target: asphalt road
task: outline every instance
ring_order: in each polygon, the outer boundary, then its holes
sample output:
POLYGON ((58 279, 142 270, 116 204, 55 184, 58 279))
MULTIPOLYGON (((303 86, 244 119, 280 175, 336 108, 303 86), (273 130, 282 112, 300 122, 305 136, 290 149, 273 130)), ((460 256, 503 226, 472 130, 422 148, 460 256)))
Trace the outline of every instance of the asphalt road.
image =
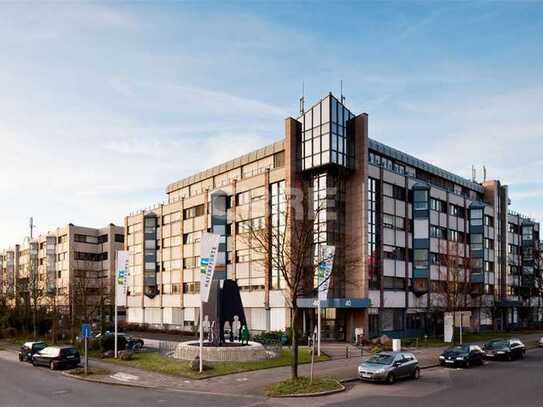
POLYGON ((403 407, 425 406, 430 407, 476 407, 539 407, 543 406, 543 350, 536 349, 528 352, 525 359, 511 362, 491 361, 484 366, 467 369, 435 368, 423 371, 421 379, 417 381, 403 381, 392 386, 369 383, 361 383, 353 385, 349 392, 340 394, 327 402, 326 406, 403 407))
POLYGON ((38 368, 0 357, 0 407, 51 407, 76 406, 87 407, 128 406, 132 407, 171 406, 192 406, 283 407, 332 406, 397 407, 459 407, 539 407, 543 405, 543 350, 531 350, 523 361, 504 362, 492 361, 481 367, 461 369, 436 368, 424 370, 421 379, 417 381, 410 380, 399 382, 392 386, 372 383, 355 383, 348 386, 348 391, 327 397, 306 399, 281 399, 267 400, 257 397, 237 396, 221 396, 197 393, 158 391, 88 383, 64 377, 58 372, 52 372, 45 368, 38 368))
POLYGON ((110 406, 119 407, 186 406, 192 407, 197 406, 238 406, 242 407, 260 401, 253 398, 239 397, 216 396, 203 394, 171 392, 106 385, 84 382, 63 376, 57 371, 51 371, 46 368, 35 368, 29 364, 0 359, 0 407, 106 407, 110 406))

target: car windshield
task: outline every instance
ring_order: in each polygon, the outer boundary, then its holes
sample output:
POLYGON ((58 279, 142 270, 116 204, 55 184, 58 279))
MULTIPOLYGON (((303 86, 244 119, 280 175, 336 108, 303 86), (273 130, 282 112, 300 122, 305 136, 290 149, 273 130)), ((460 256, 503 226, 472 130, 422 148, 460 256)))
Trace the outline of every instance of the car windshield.
POLYGON ((469 352, 469 348, 468 346, 464 346, 458 345, 460 346, 454 346, 448 349, 450 351, 460 353, 467 353, 469 352))
POLYGON ((506 347, 508 346, 508 342, 504 340, 499 340, 495 341, 491 341, 488 345, 488 347, 493 348, 501 348, 506 347))
POLYGON ((35 344, 34 346, 34 350, 39 351, 40 351, 48 346, 44 343, 38 343, 40 344, 35 344))
POLYGON ((74 348, 65 348, 63 349, 62 350, 62 355, 64 356, 68 356, 75 355, 77 352, 78 351, 74 348))
POLYGON ((385 354, 377 354, 369 359, 367 363, 380 364, 385 365, 389 365, 393 363, 394 357, 393 355, 385 354))

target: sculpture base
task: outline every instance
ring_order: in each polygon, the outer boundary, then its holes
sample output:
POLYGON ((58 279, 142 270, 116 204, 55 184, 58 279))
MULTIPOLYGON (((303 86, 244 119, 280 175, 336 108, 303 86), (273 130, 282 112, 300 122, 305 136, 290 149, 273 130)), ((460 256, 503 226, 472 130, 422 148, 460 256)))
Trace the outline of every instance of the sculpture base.
MULTIPOLYGON (((226 343, 225 346, 216 347, 205 343, 202 352, 204 361, 211 362, 245 362, 265 360, 273 358, 277 356, 272 352, 267 351, 262 344, 255 342, 249 342, 248 346, 240 343, 226 343)), ((189 341, 178 344, 172 357, 176 359, 191 361, 199 356, 199 341, 189 341)))

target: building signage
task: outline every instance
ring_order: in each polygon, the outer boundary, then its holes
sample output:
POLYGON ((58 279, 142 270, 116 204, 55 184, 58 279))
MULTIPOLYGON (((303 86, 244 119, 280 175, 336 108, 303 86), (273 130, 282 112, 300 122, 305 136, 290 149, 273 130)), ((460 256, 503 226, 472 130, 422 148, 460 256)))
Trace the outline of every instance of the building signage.
POLYGON ((126 306, 127 290, 128 286, 127 281, 128 274, 129 252, 127 251, 118 251, 117 253, 115 279, 115 294, 116 306, 126 306))
POLYGON ((201 302, 206 302, 208 301, 211 284, 217 260, 218 248, 219 247, 220 235, 209 233, 204 233, 200 241, 200 296, 201 302))
POLYGON ((319 248, 319 255, 318 276, 317 280, 318 286, 318 297, 319 301, 324 301, 327 299, 334 259, 335 251, 335 246, 325 245, 320 245, 319 248))

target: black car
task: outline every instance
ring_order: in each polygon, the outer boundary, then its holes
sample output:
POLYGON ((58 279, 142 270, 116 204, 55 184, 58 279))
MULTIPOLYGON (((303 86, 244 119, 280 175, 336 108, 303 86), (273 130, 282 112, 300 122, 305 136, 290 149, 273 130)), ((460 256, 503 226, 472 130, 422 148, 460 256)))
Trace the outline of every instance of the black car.
POLYGON ((502 359, 504 360, 523 359, 526 351, 525 345, 518 339, 496 339, 489 342, 483 347, 485 356, 485 358, 490 359, 502 359))
POLYGON ((460 365, 468 368, 474 365, 482 365, 483 363, 484 352, 478 345, 457 345, 449 348, 442 353, 439 358, 441 366, 456 366, 460 365))
POLYGON ((19 361, 24 362, 32 362, 32 356, 47 347, 49 345, 45 342, 41 341, 35 342, 25 342, 18 353, 19 361))
POLYGON ((32 357, 32 364, 35 366, 46 366, 53 370, 65 367, 74 368, 80 365, 80 355, 78 350, 72 346, 51 346, 44 349, 32 357))
MULTIPOLYGON (((140 338, 134 337, 124 333, 118 332, 118 342, 123 348, 126 347, 126 349, 138 352, 141 351, 144 346, 144 340, 140 338)), ((95 338, 99 340, 104 337, 109 336, 113 337, 115 332, 105 331, 107 332, 98 334, 95 338)))

